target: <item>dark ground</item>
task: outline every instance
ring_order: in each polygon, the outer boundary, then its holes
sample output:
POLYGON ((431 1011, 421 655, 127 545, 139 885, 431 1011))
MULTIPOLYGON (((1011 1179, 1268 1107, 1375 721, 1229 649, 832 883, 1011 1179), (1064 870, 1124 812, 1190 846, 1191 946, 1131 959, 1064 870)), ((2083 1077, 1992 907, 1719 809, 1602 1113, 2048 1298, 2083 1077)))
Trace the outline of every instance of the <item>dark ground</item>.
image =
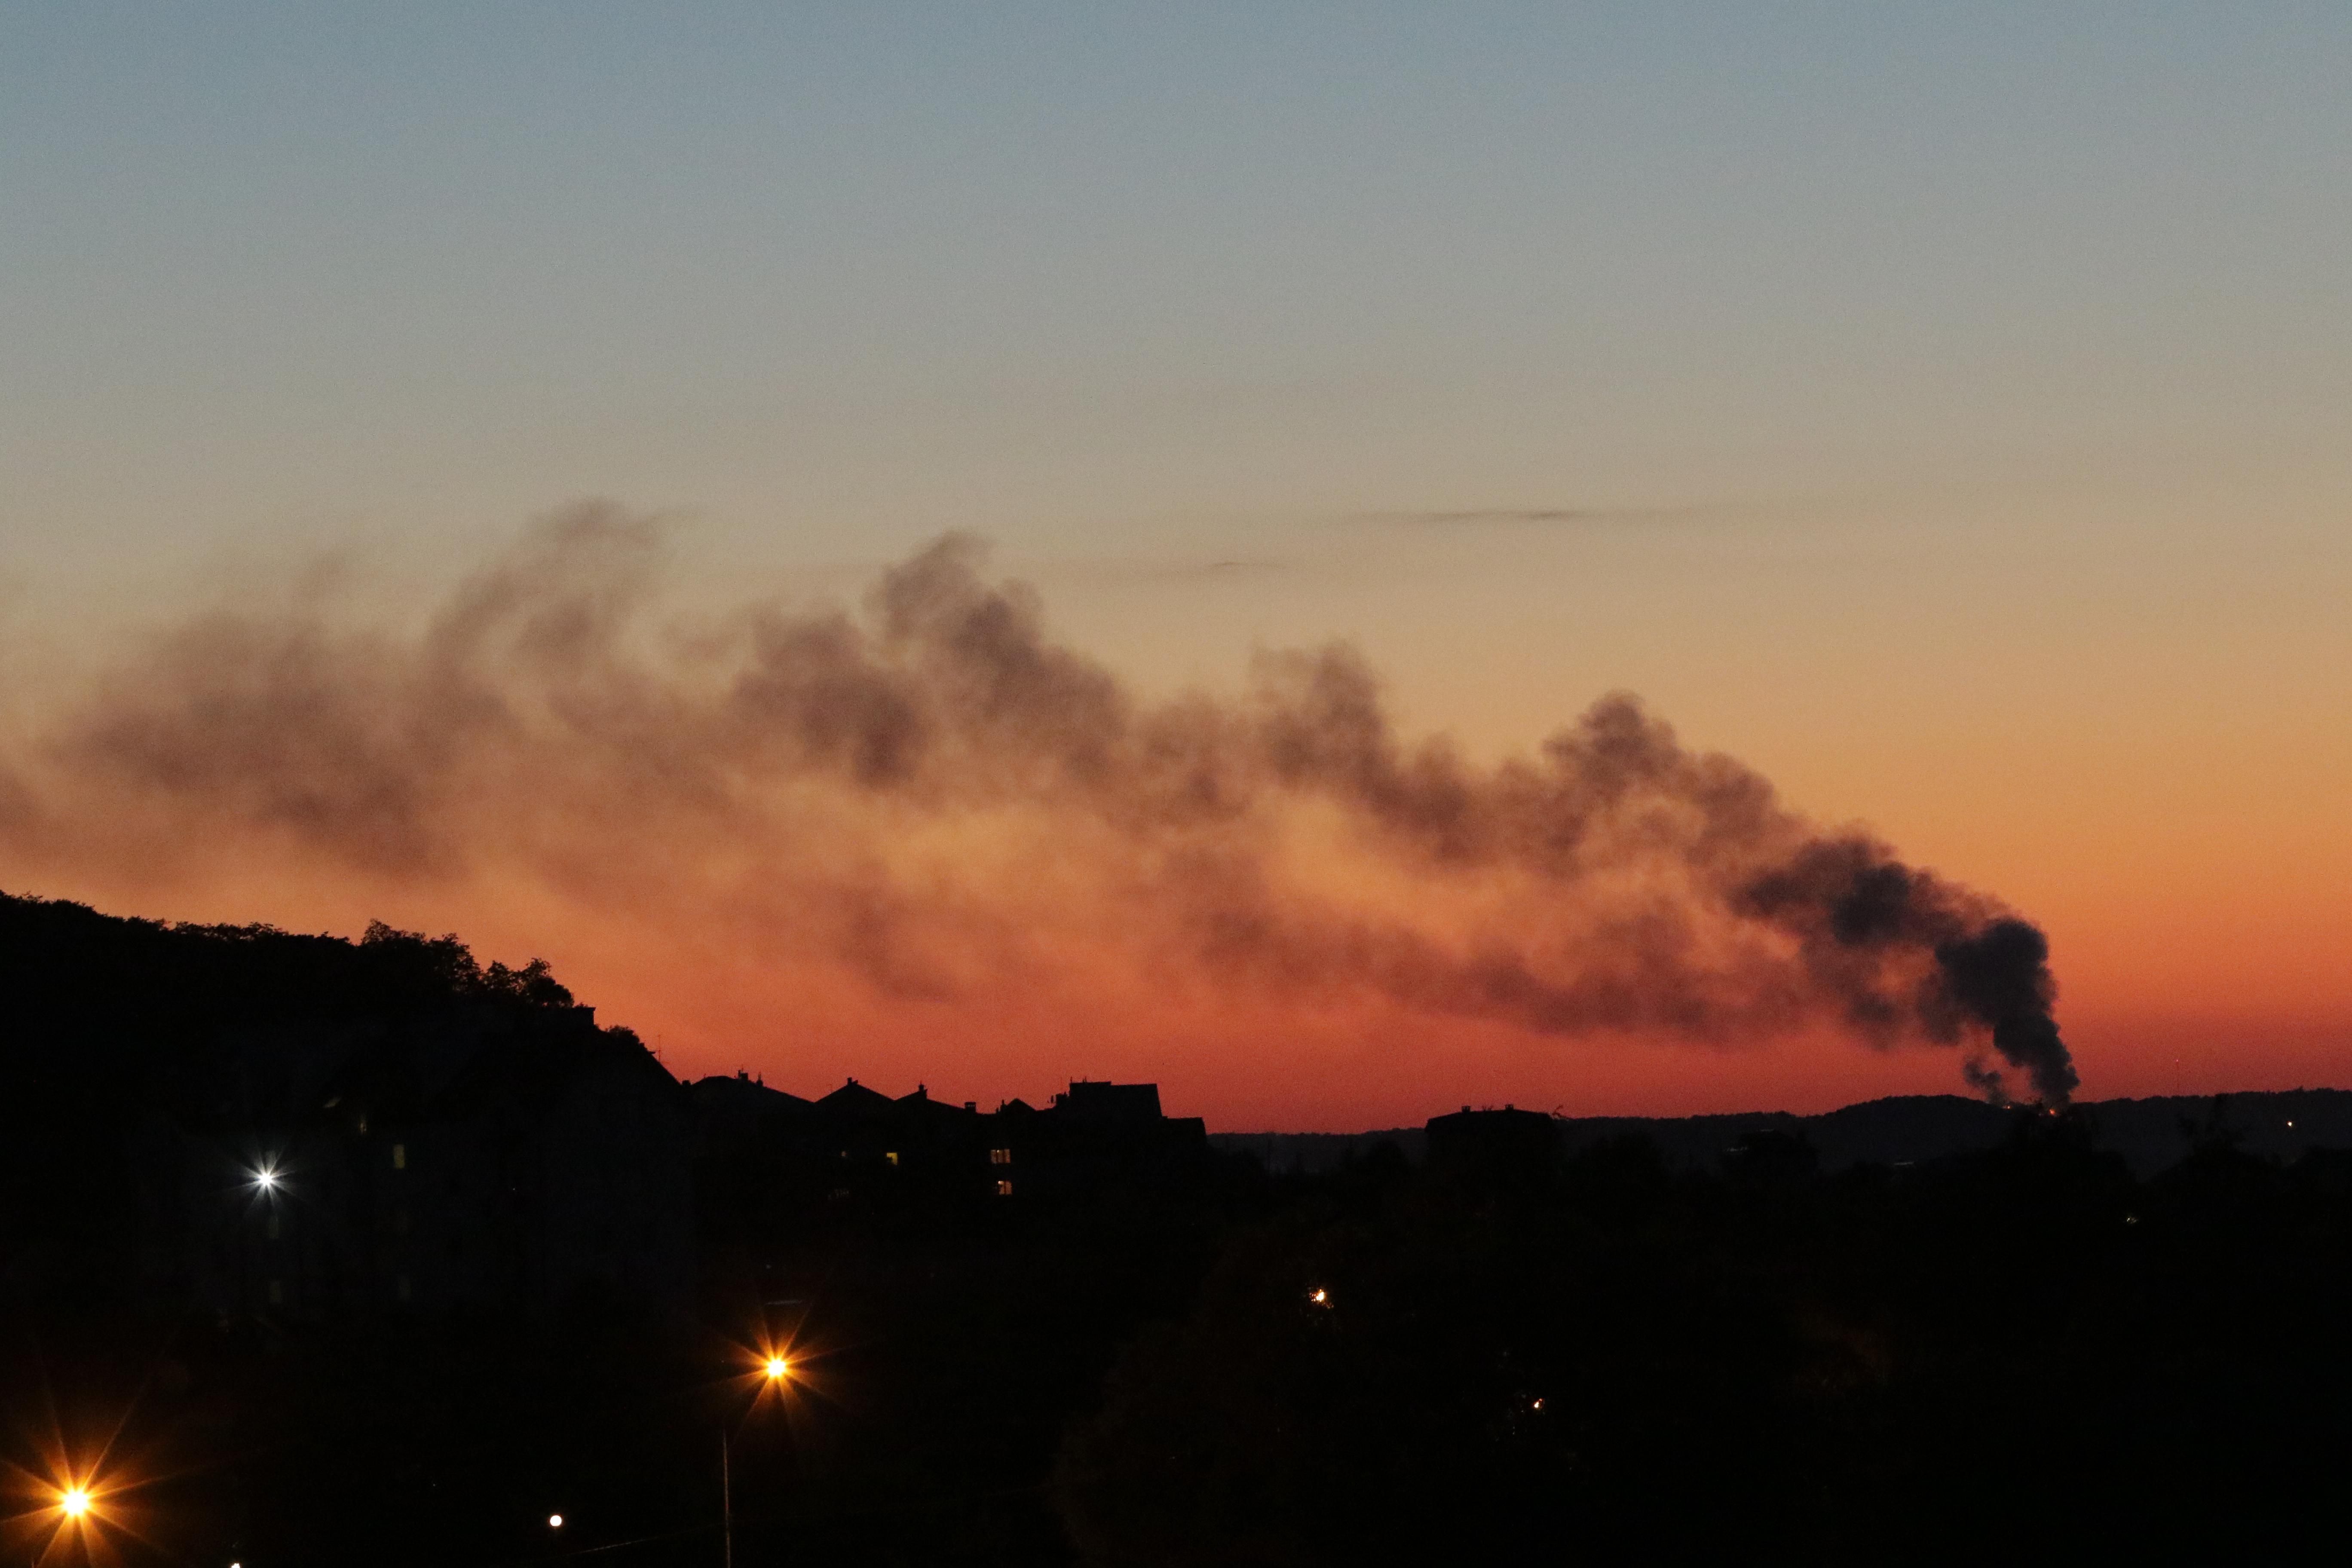
MULTIPOLYGON (((121 1563, 510 1563, 652 1536, 583 1563, 716 1563, 719 1428, 730 1426, 739 1563, 1320 1563, 1738 1559, 1895 1562, 2146 1552, 2268 1558, 2346 1519, 2341 1474, 2352 1449, 2352 1155, 2312 1152, 2290 1167, 2215 1141, 2145 1182, 2068 1120, 2021 1116, 2000 1148, 1899 1171, 1870 1164, 1823 1176, 1801 1141, 1759 1135, 1720 1174, 1674 1173, 1638 1140, 1587 1147, 1555 1170, 1459 1181, 1379 1151, 1322 1178, 1270 1179, 1234 1161, 1198 1192, 1017 1214, 837 1213, 755 1237, 713 1237, 700 1324, 586 1300, 554 1321, 383 1324, 276 1334, 154 1323, 121 1306, 13 1317, 4 1339, 12 1459, 36 1472, 51 1413, 84 1436, 121 1421, 112 1468, 152 1483, 121 1498, 121 1563), (761 1397, 744 1357, 767 1322, 796 1343, 792 1392, 761 1397)), ((37 1544, 23 1519, 8 1551, 37 1544)))
POLYGON ((360 1310, 272 1323, 157 1296, 151 1252, 171 1238, 121 1157, 148 1119, 215 1089, 223 1042, 270 1018, 425 1016, 450 1004, 538 1017, 571 1002, 541 969, 479 971, 454 939, 334 940, 118 921, 68 906, 0 899, 0 1562, 304 1568, 718 1563, 722 1432, 728 1434, 738 1564, 1300 1564, 1605 1562, 2272 1561, 2346 1535, 2352 1434, 2352 1152, 2313 1145, 2315 1120, 2256 1100, 2172 1115, 2168 1163, 2118 1152, 2107 1108, 2061 1116, 1927 1105, 1966 1136, 1941 1154, 1871 1142, 1887 1110, 1813 1124, 1580 1126, 1534 1159, 1419 1163, 1375 1139, 1319 1173, 1276 1174, 1229 1151, 1179 1181, 1018 1203, 902 1185, 844 1202, 795 1199, 751 1164, 700 1163, 697 1278, 667 1306, 610 1291, 493 1312, 360 1310), (99 1465, 101 1525, 59 1536, 55 1489, 66 1458, 99 1465), (782 1340, 796 1363, 785 1387, 762 1391, 757 1352, 782 1340))

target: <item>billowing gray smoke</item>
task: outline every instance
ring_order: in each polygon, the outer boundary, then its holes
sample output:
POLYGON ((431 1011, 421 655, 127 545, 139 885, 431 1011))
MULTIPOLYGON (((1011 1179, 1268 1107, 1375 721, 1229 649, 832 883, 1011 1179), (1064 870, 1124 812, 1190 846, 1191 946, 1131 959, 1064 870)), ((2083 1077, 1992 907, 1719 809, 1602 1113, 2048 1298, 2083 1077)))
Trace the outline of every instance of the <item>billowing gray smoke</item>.
MULTIPOLYGON (((1932 953, 1934 963, 1909 996, 1897 998, 1868 984, 1847 989, 1849 1016, 1866 1029, 1890 1018, 1915 1025, 1931 1040, 1961 1041, 1971 1027, 1984 1031, 2002 1059, 2026 1074, 2033 1097, 2053 1106, 2064 1103, 2079 1081, 2051 1012, 2056 993, 2044 935, 2029 922, 2004 913, 1980 897, 1897 862, 1883 847, 1859 837, 1812 841, 1739 890, 1740 907, 1798 935, 1806 963, 1835 988, 1855 955, 1893 951, 1932 953)), ((1995 1099, 2008 1098, 2000 1071, 1970 1063, 1969 1078, 1995 1099)))
POLYGON ((1726 756, 1689 752, 1631 696, 1607 696, 1530 757, 1474 766, 1441 741, 1400 740, 1364 662, 1346 647, 1261 658, 1244 696, 1141 702, 1099 665, 1047 639, 1032 594, 984 580, 976 542, 950 536, 883 574, 861 616, 757 605, 687 629, 655 615, 656 530, 593 507, 544 523, 411 635, 352 626, 320 608, 206 615, 163 634, 16 742, 0 768, 0 847, 26 870, 102 855, 159 867, 246 855, 411 880, 527 877, 582 905, 620 904, 763 931, 893 992, 956 995, 1038 965, 1093 966, 1303 1003, 1370 999, 1427 1014, 1496 1019, 1550 1036, 1659 1032, 1729 1042, 1831 1022, 1873 1043, 1958 1046, 1973 1081, 1998 1098, 2013 1068, 2036 1100, 2062 1103, 2077 1081, 2052 1017, 2053 989, 2042 933, 1989 899, 1909 867, 1866 836, 1822 832, 1779 804, 1766 780, 1726 756))

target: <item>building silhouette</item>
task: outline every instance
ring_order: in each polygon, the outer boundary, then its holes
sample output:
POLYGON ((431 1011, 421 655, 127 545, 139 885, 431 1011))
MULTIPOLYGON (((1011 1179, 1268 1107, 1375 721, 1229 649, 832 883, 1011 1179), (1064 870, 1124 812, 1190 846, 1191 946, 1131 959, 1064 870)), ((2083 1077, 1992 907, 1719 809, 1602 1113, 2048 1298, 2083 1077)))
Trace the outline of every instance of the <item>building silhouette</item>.
POLYGON ((1076 1201, 1115 1190, 1170 1191, 1197 1178, 1208 1160, 1208 1140, 1202 1119, 1164 1116, 1156 1086, 1077 1079, 1043 1109, 1014 1098, 989 1110, 932 1099, 924 1087, 895 1099, 852 1079, 819 1100, 802 1099, 740 1075, 702 1079, 689 1087, 706 1219, 721 1229, 758 1224, 762 1218, 840 1205, 933 1210, 973 1204, 1020 1205, 1076 1201))
POLYGON ((1458 1112, 1432 1118, 1425 1123, 1426 1158, 1433 1172, 1450 1181, 1489 1185, 1520 1185, 1541 1181, 1557 1166, 1560 1149, 1559 1126, 1550 1115, 1507 1106, 1500 1110, 1465 1107, 1458 1112))

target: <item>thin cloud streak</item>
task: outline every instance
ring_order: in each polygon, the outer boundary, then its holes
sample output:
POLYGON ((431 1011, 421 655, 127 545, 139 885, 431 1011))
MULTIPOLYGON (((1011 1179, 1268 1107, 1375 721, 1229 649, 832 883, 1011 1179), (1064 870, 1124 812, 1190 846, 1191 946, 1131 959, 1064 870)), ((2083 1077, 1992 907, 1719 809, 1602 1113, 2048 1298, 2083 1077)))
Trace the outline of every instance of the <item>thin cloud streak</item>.
POLYGON ((1723 508, 1692 506, 1666 507, 1485 508, 1454 510, 1381 510, 1354 514, 1352 521, 1362 523, 1431 527, 1489 525, 1601 525, 1689 520, 1723 508))

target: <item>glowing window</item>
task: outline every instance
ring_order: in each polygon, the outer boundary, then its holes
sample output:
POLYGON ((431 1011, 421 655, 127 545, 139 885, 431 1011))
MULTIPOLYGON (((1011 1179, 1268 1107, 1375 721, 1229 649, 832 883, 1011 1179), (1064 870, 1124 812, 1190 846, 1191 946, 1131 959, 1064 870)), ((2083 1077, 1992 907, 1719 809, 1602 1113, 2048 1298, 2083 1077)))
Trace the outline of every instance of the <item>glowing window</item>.
POLYGON ((900 1157, 898 1152, 886 1152, 885 1158, 889 1164, 896 1166, 900 1163, 900 1157))
POLYGON ((999 1180, 996 1184, 996 1191, 999 1195, 1012 1196, 1013 1185, 1010 1180, 999 1180))
POLYGON ((1008 1165, 1013 1163, 1013 1151, 1008 1148, 994 1148, 990 1151, 990 1160, 992 1164, 1000 1165, 1008 1165))
POLYGON ((404 1143, 396 1142, 392 1146, 391 1156, 392 1165, 394 1169, 404 1170, 406 1165, 406 1155, 404 1143))

